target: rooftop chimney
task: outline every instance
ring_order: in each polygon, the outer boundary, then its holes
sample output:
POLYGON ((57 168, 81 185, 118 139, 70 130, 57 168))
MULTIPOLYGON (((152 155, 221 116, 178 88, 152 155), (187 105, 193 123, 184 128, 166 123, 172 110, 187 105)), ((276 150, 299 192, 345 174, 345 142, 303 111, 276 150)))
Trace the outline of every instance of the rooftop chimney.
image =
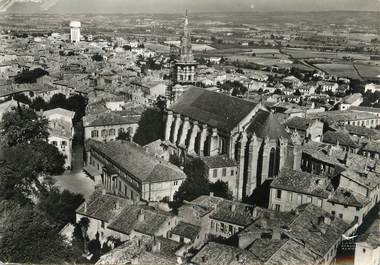
POLYGON ((138 216, 138 220, 139 222, 143 222, 145 218, 145 217, 143 209, 141 209, 139 215, 138 216))
POLYGON ((214 192, 210 192, 210 196, 209 194, 210 197, 214 197, 214 192))
POLYGON ((279 229, 273 229, 272 235, 272 239, 275 240, 280 240, 281 238, 281 233, 279 229))
POLYGON ((161 249, 161 242, 160 242, 157 240, 156 239, 153 243, 152 250, 153 253, 159 253, 161 249))
POLYGON ((231 206, 231 212, 234 212, 236 210, 236 206, 237 205, 233 204, 231 206))
POLYGON ((102 195, 106 195, 106 189, 104 187, 102 190, 102 195))
POLYGON ((83 205, 84 209, 85 214, 87 211, 87 202, 85 201, 83 205))
POLYGON ((324 223, 327 225, 331 225, 331 218, 329 216, 325 216, 324 219, 324 223))

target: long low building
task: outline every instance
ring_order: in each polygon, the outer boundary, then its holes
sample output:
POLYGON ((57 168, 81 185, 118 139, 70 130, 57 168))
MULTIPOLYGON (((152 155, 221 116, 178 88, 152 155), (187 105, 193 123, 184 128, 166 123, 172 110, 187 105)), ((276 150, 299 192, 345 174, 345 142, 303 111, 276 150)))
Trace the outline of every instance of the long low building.
POLYGON ((380 117, 372 113, 355 111, 350 109, 351 110, 339 111, 329 111, 325 112, 308 114, 306 118, 314 120, 317 119, 329 124, 330 125, 336 124, 347 125, 362 126, 368 128, 376 128, 380 123, 380 117))
POLYGON ((101 183, 109 192, 133 200, 137 201, 141 199, 147 201, 172 200, 175 193, 186 178, 185 173, 176 166, 145 151, 143 147, 127 141, 116 141, 105 143, 90 139, 86 142, 87 162, 85 169, 95 180, 97 183, 101 183))

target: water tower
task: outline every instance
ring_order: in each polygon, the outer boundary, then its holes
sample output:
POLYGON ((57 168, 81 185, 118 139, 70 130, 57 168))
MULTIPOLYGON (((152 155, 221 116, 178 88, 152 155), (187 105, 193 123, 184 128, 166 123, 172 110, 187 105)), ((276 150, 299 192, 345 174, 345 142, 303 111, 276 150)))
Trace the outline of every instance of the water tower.
POLYGON ((70 22, 71 34, 71 42, 74 43, 79 43, 81 35, 80 34, 81 22, 77 21, 72 21, 70 22))

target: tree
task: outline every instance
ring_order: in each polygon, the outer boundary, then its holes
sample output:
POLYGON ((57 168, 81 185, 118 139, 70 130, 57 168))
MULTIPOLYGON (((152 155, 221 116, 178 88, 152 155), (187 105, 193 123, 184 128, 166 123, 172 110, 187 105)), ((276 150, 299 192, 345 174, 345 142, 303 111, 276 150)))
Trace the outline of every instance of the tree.
POLYGON ((42 193, 40 197, 37 205, 37 209, 44 214, 51 223, 56 224, 60 228, 69 223, 75 224, 75 212, 79 205, 83 203, 84 199, 82 195, 73 193, 67 190, 61 192, 55 187, 50 190, 42 193))
POLYGON ((22 93, 18 93, 20 94, 15 94, 13 97, 13 99, 22 103, 30 105, 28 104, 31 104, 31 102, 29 98, 24 94, 22 93))
POLYGON ((138 128, 134 136, 133 141, 143 146, 156 140, 161 138, 163 131, 164 127, 163 118, 163 112, 162 112, 156 108, 152 108, 145 110, 138 124, 138 128))
POLYGON ((91 57, 93 61, 97 61, 98 62, 103 61, 103 56, 99 54, 96 54, 91 57))
POLYGON ((131 49, 133 48, 129 45, 125 45, 123 46, 124 50, 129 51, 133 50, 131 49))
POLYGON ((184 168, 184 172, 187 176, 186 180, 182 184, 174 195, 174 202, 176 202, 178 206, 182 204, 184 200, 191 201, 202 195, 209 195, 209 184, 208 180, 204 175, 204 167, 203 162, 199 159, 194 159, 186 163, 184 168))
POLYGON ((38 97, 33 100, 33 101, 30 105, 31 108, 37 111, 44 110, 46 110, 48 106, 44 99, 42 97, 38 97))
POLYGON ((5 229, 0 242, 0 255, 5 262, 30 263, 55 263, 72 262, 79 258, 80 252, 67 245, 54 226, 49 223, 44 216, 34 211, 30 206, 13 210, 4 222, 5 229))
POLYGON ((123 132, 119 133, 119 134, 116 139, 119 140, 129 141, 131 140, 131 136, 129 131, 125 132, 123 132))
POLYGON ((60 93, 56 94, 54 94, 50 100, 48 105, 49 107, 49 109, 60 108, 66 108, 67 104, 66 96, 60 93))
POLYGON ((13 146, 13 145, 26 143, 37 140, 47 140, 49 135, 48 130, 48 120, 44 118, 39 117, 35 111, 31 109, 24 107, 17 107, 12 110, 4 114, 1 121, 1 127, 2 131, 1 134, 4 138, 5 141, 8 146, 13 146))
POLYGON ((228 187, 228 183, 220 180, 219 180, 214 183, 210 183, 209 187, 211 192, 213 192, 215 196, 224 198, 232 200, 232 194, 228 187))
POLYGON ((173 202, 170 204, 174 211, 175 211, 182 205, 184 200, 191 201, 203 195, 208 195, 212 192, 214 192, 215 196, 221 197, 227 199, 232 199, 232 195, 231 191, 229 191, 227 183, 220 181, 211 184, 205 176, 205 170, 203 162, 199 159, 194 159, 185 163, 184 171, 187 176, 186 180, 182 184, 174 195, 173 202))
POLYGON ((41 68, 37 68, 32 70, 23 71, 15 77, 15 82, 19 84, 26 83, 36 83, 36 80, 41 77, 45 75, 49 75, 49 73, 41 68))

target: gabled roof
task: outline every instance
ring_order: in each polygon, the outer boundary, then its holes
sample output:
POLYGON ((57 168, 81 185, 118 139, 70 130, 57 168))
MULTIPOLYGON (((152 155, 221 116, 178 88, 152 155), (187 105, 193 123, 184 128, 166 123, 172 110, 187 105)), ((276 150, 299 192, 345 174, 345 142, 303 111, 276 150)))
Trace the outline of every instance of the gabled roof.
POLYGON ((340 187, 334 192, 333 196, 327 201, 343 205, 358 207, 363 207, 369 204, 370 200, 364 196, 356 192, 353 192, 347 189, 341 188, 340 187))
POLYGON ((125 141, 116 141, 105 143, 92 140, 88 140, 87 143, 89 147, 102 155, 111 163, 123 170, 131 174, 142 182, 149 182, 151 183, 185 179, 186 177, 185 173, 176 166, 145 151, 144 148, 136 144, 125 141))
POLYGON ((242 120, 254 110, 257 104, 249 101, 227 95, 206 90, 201 88, 190 86, 186 93, 185 93, 169 108, 174 112, 209 125, 214 128, 217 128, 223 131, 228 132, 232 131, 242 120))
POLYGON ((235 264, 246 265, 256 265, 263 264, 259 261, 258 261, 254 254, 246 250, 235 247, 213 242, 208 242, 191 260, 193 263, 201 265, 231 265, 235 264))
POLYGON ((192 224, 181 222, 180 221, 177 225, 171 232, 173 234, 179 235, 192 240, 195 240, 199 233, 201 229, 201 227, 192 224))
POLYGON ((285 122, 284 126, 286 126, 291 129, 295 129, 299 130, 306 131, 314 121, 312 121, 312 120, 300 117, 294 117, 285 122))
POLYGON ((327 131, 323 136, 323 142, 335 145, 339 143, 339 145, 346 146, 353 148, 357 148, 358 146, 351 138, 349 134, 344 132, 334 131, 327 131))
POLYGON ((78 208, 76 212, 89 217, 107 222, 119 214, 123 208, 129 203, 126 199, 112 195, 108 194, 102 194, 101 190, 96 190, 91 196, 88 201, 84 203, 78 208))
POLYGON ((277 139, 282 137, 289 139, 290 137, 283 126, 279 122, 274 116, 272 112, 265 111, 260 109, 255 115, 250 125, 248 126, 247 131, 248 134, 254 134, 260 138, 264 138, 268 137, 271 139, 277 139))
POLYGON ((116 112, 106 112, 97 114, 90 115, 86 115, 83 119, 83 123, 84 127, 94 127, 99 126, 116 125, 133 124, 137 124, 141 118, 142 117, 138 115, 126 117, 120 115, 116 112))
POLYGON ((122 212, 114 219, 108 227, 108 228, 124 234, 130 234, 132 230, 148 235, 155 235, 164 224, 170 220, 173 216, 167 213, 152 208, 147 206, 139 205, 128 205, 123 208, 122 212), (139 215, 143 215, 145 217, 143 219, 139 220, 139 215))
POLYGON ((273 180, 270 186, 273 188, 281 189, 294 192, 316 196, 324 198, 328 198, 329 193, 326 188, 330 182, 326 177, 312 174, 305 172, 298 171, 285 168, 280 171, 279 176, 273 180))
POLYGON ((55 108, 50 110, 44 111, 43 115, 47 117, 54 115, 60 115, 68 118, 73 119, 75 115, 75 112, 61 108, 55 108))

